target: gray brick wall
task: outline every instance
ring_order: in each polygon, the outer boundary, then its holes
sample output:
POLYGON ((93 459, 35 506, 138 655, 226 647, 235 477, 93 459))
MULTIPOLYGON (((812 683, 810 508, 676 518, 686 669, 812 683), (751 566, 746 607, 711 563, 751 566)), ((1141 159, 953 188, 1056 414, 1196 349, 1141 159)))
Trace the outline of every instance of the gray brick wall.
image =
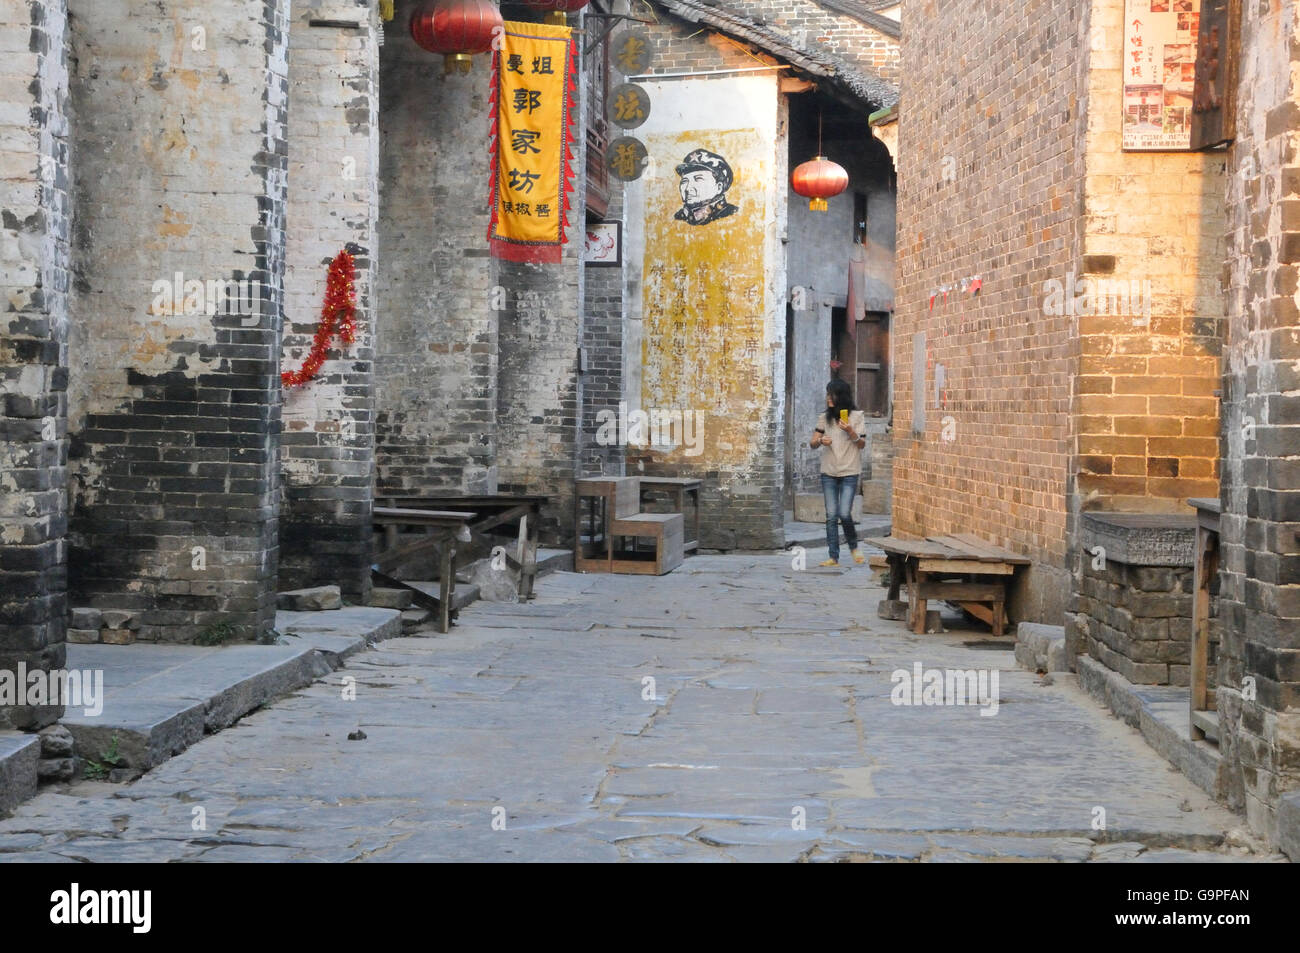
MULTIPOLYGON (((65 658, 66 575, 67 357, 69 225, 67 120, 66 9, 64 0, 5 5, 0 13, 0 147, 4 160, 4 196, 0 203, 0 294, 8 305, 0 321, 0 668, 14 671, 21 662, 30 670, 62 668, 65 658)), ((59 718, 62 707, 17 708, 0 706, 0 729, 41 727, 59 718)))
POLYGON ((1300 59, 1294 2, 1263 7, 1244 3, 1238 129, 1228 168, 1228 336, 1224 355, 1222 393, 1221 565, 1219 614, 1221 629, 1218 699, 1224 759, 1231 766, 1229 786, 1233 799, 1243 804, 1250 824, 1276 844, 1278 795, 1300 787, 1300 536, 1300 354, 1300 319, 1294 299, 1300 273, 1300 172, 1293 155, 1300 101, 1296 87, 1279 79, 1293 74, 1300 59))
POLYGON ((382 305, 376 316, 376 408, 377 496, 416 496, 422 491, 485 493, 497 491, 497 420, 498 314, 492 288, 498 283, 487 251, 489 154, 487 145, 490 62, 487 56, 475 56, 472 74, 443 74, 442 57, 423 51, 411 40, 407 27, 413 2, 399 0, 380 55, 380 215, 377 296, 382 305))
MULTIPOLYGON (((597 415, 604 410, 617 411, 619 402, 624 399, 623 360, 623 327, 625 316, 623 297, 623 269, 605 266, 587 266, 585 270, 583 343, 587 369, 583 376, 582 454, 579 468, 585 474, 625 475, 624 449, 619 446, 599 446, 596 439, 599 426, 597 415)), ((611 177, 611 197, 604 221, 622 221, 622 184, 611 177)))
POLYGON ((375 6, 367 0, 294 3, 289 50, 288 195, 285 292, 284 367, 296 370, 308 353, 319 322, 328 264, 345 246, 354 254, 356 267, 356 342, 342 350, 337 343, 315 381, 285 391, 281 445, 283 500, 280 528, 280 590, 337 582, 347 598, 364 602, 370 589, 372 487, 374 475, 374 345, 376 249, 378 216, 378 54, 375 6), (312 19, 354 21, 361 29, 309 26, 312 19))
POLYGON ((893 329, 894 411, 893 522, 896 535, 911 537, 969 531, 1033 558, 1034 566, 1020 577, 1011 617, 1059 623, 1068 586, 1065 564, 1072 359, 1077 352, 1068 317, 1044 315, 1038 290, 1048 278, 1066 274, 1078 259, 1083 177, 1080 28, 1076 6, 1041 0, 928 0, 909 7, 903 30, 898 157, 898 285, 893 329), (930 307, 930 291, 977 274, 984 280, 979 295, 956 293, 930 307), (946 398, 942 410, 935 399, 936 366, 945 368, 946 398), (924 432, 916 436, 910 423, 917 400, 926 408, 924 432), (925 342, 918 377, 913 376, 914 343, 925 342), (952 417, 952 440, 942 438, 943 417, 952 417))
POLYGON ((255 638, 273 627, 277 561, 279 385, 286 172, 287 0, 170 0, 144 5, 72 0, 71 52, 77 67, 71 81, 76 226, 74 231, 71 360, 72 500, 70 583, 75 603, 137 611, 143 640, 188 641, 213 623, 231 623, 240 637, 255 638), (234 306, 192 296, 183 283, 247 280, 246 298, 234 306), (161 292, 181 275, 180 295, 161 292))

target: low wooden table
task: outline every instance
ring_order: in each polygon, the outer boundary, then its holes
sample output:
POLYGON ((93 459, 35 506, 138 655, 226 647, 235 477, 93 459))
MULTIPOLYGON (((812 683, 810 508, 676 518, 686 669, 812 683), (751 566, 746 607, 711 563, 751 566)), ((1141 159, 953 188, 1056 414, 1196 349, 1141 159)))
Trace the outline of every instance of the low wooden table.
POLYGON ((701 516, 700 495, 702 480, 692 478, 650 477, 640 476, 641 503, 644 503, 646 491, 658 489, 667 490, 673 500, 676 512, 685 515, 685 497, 691 495, 694 509, 692 528, 683 544, 684 552, 695 551, 699 548, 701 516))
POLYGON ((996 637, 1003 635, 1006 623, 1006 583, 1010 581, 1017 567, 1030 564, 1031 560, 986 542, 970 534, 960 535, 931 537, 924 540, 907 540, 890 537, 870 537, 864 541, 885 552, 890 568, 890 585, 887 598, 897 600, 904 581, 908 587, 908 625, 917 634, 924 633, 926 624, 926 603, 929 598, 953 602, 990 624, 996 637), (973 577, 999 577, 991 581, 969 581, 973 577), (960 575, 962 581, 949 581, 941 578, 960 575))
MULTIPOLYGON (((422 553, 437 549, 440 554, 439 575, 440 587, 438 601, 439 631, 445 633, 450 631, 455 582, 455 552, 457 539, 467 538, 469 522, 475 518, 477 513, 392 507, 375 507, 373 511, 374 525, 384 526, 389 547, 378 559, 373 568, 385 576, 402 562, 422 553), (397 546, 397 529, 404 525, 424 526, 430 531, 423 539, 405 545, 397 546)), ((395 584, 428 598, 425 594, 394 579, 386 579, 390 584, 395 584)))
POLYGON ((510 568, 520 570, 518 593, 522 601, 534 599, 541 515, 542 509, 552 503, 552 497, 542 494, 488 494, 484 495, 428 495, 415 498, 380 498, 375 502, 394 507, 470 513, 469 526, 471 533, 485 537, 498 527, 518 525, 518 542, 514 556, 507 552, 506 560, 510 568))

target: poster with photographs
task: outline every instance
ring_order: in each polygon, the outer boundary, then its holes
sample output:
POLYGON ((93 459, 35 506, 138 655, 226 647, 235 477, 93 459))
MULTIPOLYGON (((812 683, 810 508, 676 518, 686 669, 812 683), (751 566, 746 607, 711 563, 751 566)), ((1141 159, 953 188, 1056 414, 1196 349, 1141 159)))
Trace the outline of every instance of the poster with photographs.
POLYGON ((1201 0, 1126 0, 1123 102, 1123 149, 1134 151, 1166 151, 1189 150, 1191 141, 1192 108, 1201 0))

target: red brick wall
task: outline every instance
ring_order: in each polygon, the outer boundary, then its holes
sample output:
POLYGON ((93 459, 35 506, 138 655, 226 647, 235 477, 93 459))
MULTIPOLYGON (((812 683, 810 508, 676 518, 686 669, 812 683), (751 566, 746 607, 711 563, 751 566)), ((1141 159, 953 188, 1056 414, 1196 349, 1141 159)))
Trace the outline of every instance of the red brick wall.
POLYGON ((902 42, 897 309, 894 334, 895 408, 894 533, 904 537, 970 531, 1036 560, 1017 598, 1019 615, 1055 621, 1063 608, 1069 425, 1073 355, 1069 316, 1044 314, 1041 291, 1046 281, 1066 274, 1078 257, 1082 187, 1079 14, 1069 5, 1039 0, 1012 5, 999 0, 928 0, 908 9, 902 42), (958 289, 929 306, 930 291, 975 275, 984 281, 978 295, 958 289), (913 377, 913 340, 923 332, 926 340, 924 380, 913 377), (919 390, 928 396, 924 431, 913 435, 913 406, 919 390), (945 378, 941 406, 933 406, 939 365, 945 378))

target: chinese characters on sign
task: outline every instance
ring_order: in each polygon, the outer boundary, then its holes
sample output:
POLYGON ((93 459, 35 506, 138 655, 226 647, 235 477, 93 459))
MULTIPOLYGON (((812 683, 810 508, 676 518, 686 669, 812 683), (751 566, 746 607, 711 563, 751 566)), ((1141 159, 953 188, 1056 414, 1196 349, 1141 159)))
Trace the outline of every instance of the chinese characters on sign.
POLYGON ((1201 0, 1126 0, 1123 69, 1123 149, 1128 150, 1174 151, 1190 149, 1201 0))
POLYGON ((616 125, 624 129, 633 129, 643 124, 650 114, 650 101, 648 95, 641 87, 631 83, 622 83, 611 91, 609 103, 609 118, 616 125))
MULTIPOLYGON (((645 90, 635 84, 625 82, 614 88, 610 95, 608 110, 610 120, 621 129, 633 129, 642 125, 650 115, 650 99, 645 90)), ((638 179, 644 171, 648 160, 646 147, 638 138, 624 135, 609 142, 606 154, 606 165, 613 176, 625 182, 638 179)), ((623 31, 614 43, 612 57, 615 68, 626 76, 642 73, 649 69, 651 61, 651 46, 647 32, 641 29, 623 31)))
POLYGON ((489 236, 493 255, 510 260, 545 263, 558 263, 565 238, 564 222, 572 180, 571 151, 568 135, 574 67, 569 28, 545 24, 507 22, 495 63, 495 132, 493 172, 493 210, 489 236))
POLYGON ((647 162, 647 151, 645 145, 639 140, 633 137, 621 136, 610 142, 607 152, 607 163, 611 174, 623 181, 633 181, 640 177, 644 170, 647 162))
POLYGON ((612 52, 614 66, 625 76, 644 74, 649 69, 651 62, 651 46, 647 32, 643 29, 636 28, 623 31, 615 42, 612 52))

